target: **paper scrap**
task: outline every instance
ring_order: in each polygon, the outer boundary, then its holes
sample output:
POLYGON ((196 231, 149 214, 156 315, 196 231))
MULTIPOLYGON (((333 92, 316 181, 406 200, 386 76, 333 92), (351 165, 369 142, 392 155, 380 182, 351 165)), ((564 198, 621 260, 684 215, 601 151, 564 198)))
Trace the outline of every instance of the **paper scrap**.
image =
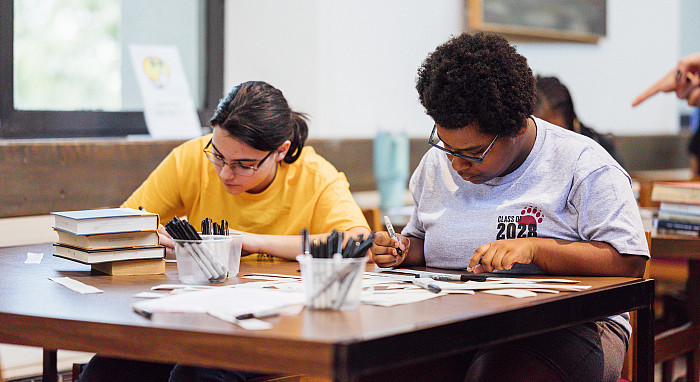
POLYGON ((492 294, 508 296, 518 298, 532 297, 536 297, 537 295, 536 293, 528 290, 522 289, 494 289, 490 290, 485 290, 482 292, 492 294))
POLYGON ((27 258, 24 263, 27 264, 40 264, 43 258, 44 254, 45 253, 39 253, 27 252, 27 258))
POLYGON ((146 292, 141 292, 134 295, 134 297, 139 298, 160 298, 169 295, 166 293, 146 292))
POLYGON ((366 304, 377 305, 387 307, 403 304, 413 303, 426 300, 437 297, 447 295, 445 292, 435 293, 419 288, 421 289, 410 289, 398 291, 392 291, 388 293, 382 293, 363 291, 361 294, 361 302, 366 304))
POLYGON ((70 289, 78 292, 82 294, 97 293, 103 293, 103 291, 99 289, 70 278, 68 277, 55 277, 53 278, 49 278, 50 280, 60 284, 70 289))
POLYGON ((488 277, 486 281, 497 281, 509 283, 556 283, 575 284, 581 282, 578 280, 563 279, 553 278, 544 278, 540 279, 528 278, 504 277, 488 277))
POLYGON ((209 289, 171 295, 158 299, 149 299, 136 302, 133 306, 156 313, 160 312, 179 313, 205 313, 213 309, 230 309, 231 314, 236 315, 265 310, 274 309, 293 304, 304 303, 304 293, 286 292, 270 289, 220 288, 209 289))
POLYGON ((211 315, 222 320, 235 324, 246 330, 266 330, 272 328, 272 324, 268 322, 259 319, 253 318, 243 320, 239 320, 235 318, 235 314, 230 312, 232 310, 224 307, 213 307, 207 310, 207 314, 211 315))

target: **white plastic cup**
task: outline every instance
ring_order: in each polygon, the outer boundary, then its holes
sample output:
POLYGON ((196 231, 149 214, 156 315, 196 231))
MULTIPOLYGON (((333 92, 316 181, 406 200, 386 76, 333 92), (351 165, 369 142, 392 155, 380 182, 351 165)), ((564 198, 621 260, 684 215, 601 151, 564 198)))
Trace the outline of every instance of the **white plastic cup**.
POLYGON ((310 308, 324 310, 354 310, 360 305, 361 286, 367 257, 357 258, 343 258, 339 256, 332 258, 315 258, 305 254, 295 257, 300 265, 302 279, 305 296, 305 305, 310 308))
POLYGON ((175 254, 177 262, 178 275, 181 282, 187 284, 198 284, 219 283, 224 281, 228 278, 238 274, 240 263, 243 233, 232 233, 228 235, 201 235, 202 240, 175 240, 175 254))

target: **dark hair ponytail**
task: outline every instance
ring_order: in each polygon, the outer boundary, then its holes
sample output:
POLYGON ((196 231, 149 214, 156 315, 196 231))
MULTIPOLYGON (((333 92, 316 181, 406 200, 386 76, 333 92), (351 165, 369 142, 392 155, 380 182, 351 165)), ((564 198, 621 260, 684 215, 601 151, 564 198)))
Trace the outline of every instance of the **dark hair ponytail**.
POLYGON ((225 130, 229 135, 238 139, 257 150, 264 151, 274 151, 287 140, 292 143, 284 159, 285 163, 293 163, 300 155, 308 134, 308 127, 306 121, 306 115, 291 110, 281 91, 262 81, 250 81, 238 85, 225 97, 220 102, 216 111, 209 122, 212 127, 219 127, 225 130))
POLYGON ((300 155, 308 135, 308 131, 307 118, 306 114, 292 111, 291 116, 294 133, 293 139, 291 141, 291 145, 287 154, 283 160, 287 163, 293 163, 300 155))

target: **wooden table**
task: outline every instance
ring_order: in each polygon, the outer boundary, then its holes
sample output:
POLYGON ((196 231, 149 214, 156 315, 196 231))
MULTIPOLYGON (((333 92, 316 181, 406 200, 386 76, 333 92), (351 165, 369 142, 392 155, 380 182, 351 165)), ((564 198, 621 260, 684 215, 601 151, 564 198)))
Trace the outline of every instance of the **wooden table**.
MULTIPOLYGON (((339 381, 353 381, 370 374, 453 355, 484 345, 520 338, 631 310, 638 310, 638 375, 640 381, 653 381, 652 305, 654 286, 653 280, 605 277, 580 277, 582 284, 594 286, 588 291, 553 294, 540 294, 536 297, 522 299, 478 293, 471 295, 449 295, 417 303, 388 308, 362 305, 355 311, 335 312, 304 310, 300 315, 270 318, 273 329, 264 331, 248 331, 205 314, 156 314, 149 320, 133 312, 134 294, 148 290, 154 285, 177 282, 176 268, 170 263, 164 275, 115 277, 91 273, 88 266, 54 257, 51 245, 0 248, 0 343, 5 343, 92 352, 110 356, 166 362, 184 362, 195 365, 272 372, 300 373, 324 377, 339 381), (66 276, 102 289, 104 293, 82 295, 47 279, 66 276), (42 264, 24 264, 28 252, 44 252, 42 264)), ((278 260, 258 262, 253 258, 242 261, 241 274, 253 272, 298 274, 298 263, 278 260)), ((243 281, 233 278, 230 283, 243 281)))
POLYGON ((688 261, 688 278, 686 286, 686 293, 689 323, 675 330, 671 330, 664 334, 657 336, 658 347, 655 356, 656 360, 667 360, 669 355, 685 353, 689 349, 693 349, 694 362, 688 362, 688 375, 685 379, 689 382, 697 382, 699 378, 697 368, 700 363, 700 309, 700 239, 696 237, 665 235, 654 235, 651 241, 651 254, 653 258, 684 259, 688 261), (660 337, 663 342, 659 342, 660 337))

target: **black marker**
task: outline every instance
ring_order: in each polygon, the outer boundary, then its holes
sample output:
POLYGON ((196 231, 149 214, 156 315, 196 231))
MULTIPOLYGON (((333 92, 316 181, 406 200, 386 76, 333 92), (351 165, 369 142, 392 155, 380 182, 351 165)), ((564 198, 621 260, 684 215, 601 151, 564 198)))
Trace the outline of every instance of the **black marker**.
POLYGON ((151 311, 147 309, 134 306, 133 309, 136 313, 148 319, 151 319, 152 315, 152 313, 151 311))
POLYGON ((455 274, 436 274, 434 275, 430 274, 425 276, 434 280, 443 281, 486 281, 487 276, 483 275, 477 275, 455 274))
MULTIPOLYGON (((397 241, 399 241, 396 234, 392 224, 388 216, 384 215, 384 221, 388 232, 391 238, 397 241)), ((398 248, 395 248, 398 255, 402 257, 403 253, 402 250, 398 248)))

